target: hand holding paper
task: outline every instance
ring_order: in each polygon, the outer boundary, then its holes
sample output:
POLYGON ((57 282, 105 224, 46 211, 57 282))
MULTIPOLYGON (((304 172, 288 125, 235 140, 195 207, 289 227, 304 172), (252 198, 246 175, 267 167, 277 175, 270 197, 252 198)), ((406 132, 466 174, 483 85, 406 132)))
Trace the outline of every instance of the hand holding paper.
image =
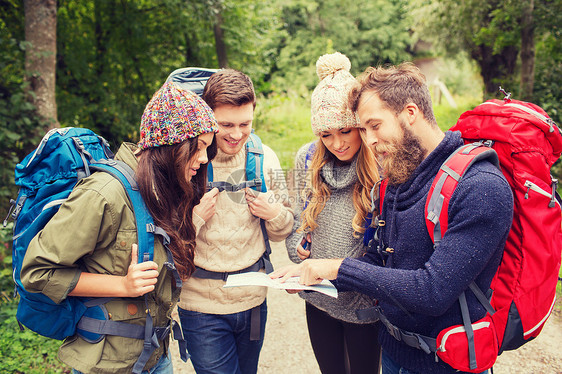
POLYGON ((282 283, 288 279, 296 276, 300 277, 300 283, 307 285, 312 285, 317 284, 325 280, 333 280, 337 278, 338 272, 343 259, 305 259, 301 264, 287 266, 275 271, 269 275, 272 278, 279 278, 282 283))

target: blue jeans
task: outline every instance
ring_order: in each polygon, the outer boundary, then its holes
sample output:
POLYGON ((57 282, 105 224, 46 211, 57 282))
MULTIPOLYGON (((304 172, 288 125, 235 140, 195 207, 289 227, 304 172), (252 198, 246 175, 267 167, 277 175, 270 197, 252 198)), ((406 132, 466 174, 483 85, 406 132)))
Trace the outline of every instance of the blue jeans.
MULTIPOLYGON (((146 370, 142 371, 142 374, 173 374, 173 366, 169 356, 162 355, 161 357, 154 367, 149 370, 146 370)), ((73 368, 72 373, 73 374, 81 374, 83 373, 74 369, 73 368)))
POLYGON ((260 333, 259 340, 250 340, 251 315, 252 309, 237 313, 223 315, 209 314, 190 311, 178 308, 180 320, 184 336, 194 369, 199 374, 256 374, 259 356, 263 343, 267 314, 267 306, 265 301, 260 307, 260 333))
MULTIPOLYGON (((383 350, 382 355, 381 362, 382 374, 420 374, 402 367, 396 362, 389 357, 383 350)), ((488 374, 488 370, 487 370, 479 374, 488 374)))

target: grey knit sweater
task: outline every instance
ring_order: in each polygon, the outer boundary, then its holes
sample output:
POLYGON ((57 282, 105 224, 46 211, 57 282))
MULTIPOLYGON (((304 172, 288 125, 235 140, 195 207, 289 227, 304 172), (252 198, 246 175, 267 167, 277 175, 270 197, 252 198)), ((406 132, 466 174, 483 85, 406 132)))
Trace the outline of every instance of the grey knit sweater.
MULTIPOLYGON (((352 198, 353 186, 358 179, 356 171, 356 158, 352 163, 344 165, 337 165, 333 162, 329 162, 322 168, 321 175, 331 190, 331 194, 325 206, 316 219, 318 226, 311 234, 312 241, 309 247, 311 253, 309 258, 355 258, 363 255, 365 251, 362 241, 362 237, 353 237, 352 220, 355 214, 352 198)), ((357 292, 340 292, 337 299, 315 292, 299 292, 300 296, 315 307, 326 312, 334 318, 353 323, 369 323, 374 321, 366 320, 359 321, 355 314, 355 310, 373 306, 373 299, 357 292)), ((287 249, 290 259, 296 263, 302 262, 297 254, 297 248, 303 237, 303 233, 296 233, 301 224, 301 214, 304 206, 300 194, 296 199, 294 208, 295 220, 292 233, 286 240, 287 249)), ((305 159, 309 144, 305 144, 297 153, 295 163, 296 175, 304 175, 304 169, 305 159)))

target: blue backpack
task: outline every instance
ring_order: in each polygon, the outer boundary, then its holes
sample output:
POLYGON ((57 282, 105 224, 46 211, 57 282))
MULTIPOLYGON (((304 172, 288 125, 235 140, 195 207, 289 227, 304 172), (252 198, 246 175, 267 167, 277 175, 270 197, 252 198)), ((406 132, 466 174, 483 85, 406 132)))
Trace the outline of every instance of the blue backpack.
MULTIPOLYGON (((15 181, 20 188, 17 200, 12 202, 9 216, 15 221, 13 241, 13 273, 16 293, 20 295, 16 317, 20 324, 46 337, 61 340, 77 334, 87 341, 93 343, 101 341, 105 335, 116 335, 145 340, 144 348, 132 372, 141 372, 152 353, 159 346, 156 339, 163 339, 173 329, 175 338, 179 340, 182 359, 186 361, 188 356, 179 326, 175 324, 166 328, 152 327, 152 317, 148 313, 146 326, 128 324, 109 320, 105 305, 111 298, 100 298, 68 297, 59 304, 54 303, 50 298, 41 293, 28 292, 21 283, 20 274, 23 260, 29 243, 54 215, 67 198, 78 181, 96 171, 106 172, 120 180, 132 204, 135 215, 138 237, 139 262, 153 260, 155 234, 161 236, 166 249, 170 239, 164 231, 156 226, 141 197, 132 169, 124 163, 113 159, 113 155, 106 140, 87 129, 70 127, 51 130, 46 134, 37 148, 16 166, 15 181)), ((173 258, 168 250, 168 268, 173 269, 177 287, 181 287, 181 281, 173 263, 173 258)))
POLYGON ((166 83, 170 81, 177 83, 181 87, 185 89, 189 90, 201 96, 203 92, 205 85, 207 81, 211 75, 218 71, 218 69, 210 69, 202 68, 188 67, 174 70, 167 78, 166 83))

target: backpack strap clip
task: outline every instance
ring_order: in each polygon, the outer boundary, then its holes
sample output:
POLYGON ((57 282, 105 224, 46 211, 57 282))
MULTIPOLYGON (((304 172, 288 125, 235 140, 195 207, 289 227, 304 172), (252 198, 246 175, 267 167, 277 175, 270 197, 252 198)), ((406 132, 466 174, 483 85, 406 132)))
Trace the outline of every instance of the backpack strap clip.
POLYGON ((557 199, 556 200, 558 180, 555 177, 554 179, 551 175, 552 192, 552 196, 548 206, 551 208, 555 207, 555 206, 557 199))
MULTIPOLYGON (((158 235, 162 238, 162 242, 167 254, 167 261, 165 261, 163 265, 170 271, 172 272, 176 285, 176 287, 181 288, 182 284, 181 278, 178 272, 173 259, 173 256, 169 248, 170 238, 168 234, 161 227, 157 226, 153 223, 147 223, 147 232, 156 235, 158 235)), ((145 253, 145 256, 148 256, 148 253, 145 253)))
POLYGON ((505 95, 504 99, 502 99, 506 102, 507 102, 511 101, 511 97, 512 93, 510 92, 506 92, 500 85, 498 90, 505 95))
POLYGON ((160 235, 162 239, 163 245, 166 247, 168 247, 170 243, 170 238, 166 231, 160 227, 155 225, 154 223, 147 223, 147 232, 152 233, 156 235, 160 235))
POLYGON ((435 339, 419 334, 406 331, 396 326, 390 322, 382 312, 381 308, 377 305, 372 307, 356 310, 356 315, 359 320, 365 320, 370 318, 377 319, 377 317, 385 327, 390 335, 398 341, 400 341, 409 346, 423 351, 428 354, 435 352, 437 348, 435 339))
POLYGON ((262 187, 262 180, 259 178, 255 178, 251 181, 253 184, 253 185, 247 187, 256 187, 256 190, 261 191, 262 187))
POLYGON ((25 201, 27 199, 27 195, 21 195, 18 199, 17 201, 12 199, 10 199, 10 207, 7 215, 4 221, 3 222, 3 227, 6 227, 8 219, 10 218, 15 221, 18 217, 21 211, 25 201))

